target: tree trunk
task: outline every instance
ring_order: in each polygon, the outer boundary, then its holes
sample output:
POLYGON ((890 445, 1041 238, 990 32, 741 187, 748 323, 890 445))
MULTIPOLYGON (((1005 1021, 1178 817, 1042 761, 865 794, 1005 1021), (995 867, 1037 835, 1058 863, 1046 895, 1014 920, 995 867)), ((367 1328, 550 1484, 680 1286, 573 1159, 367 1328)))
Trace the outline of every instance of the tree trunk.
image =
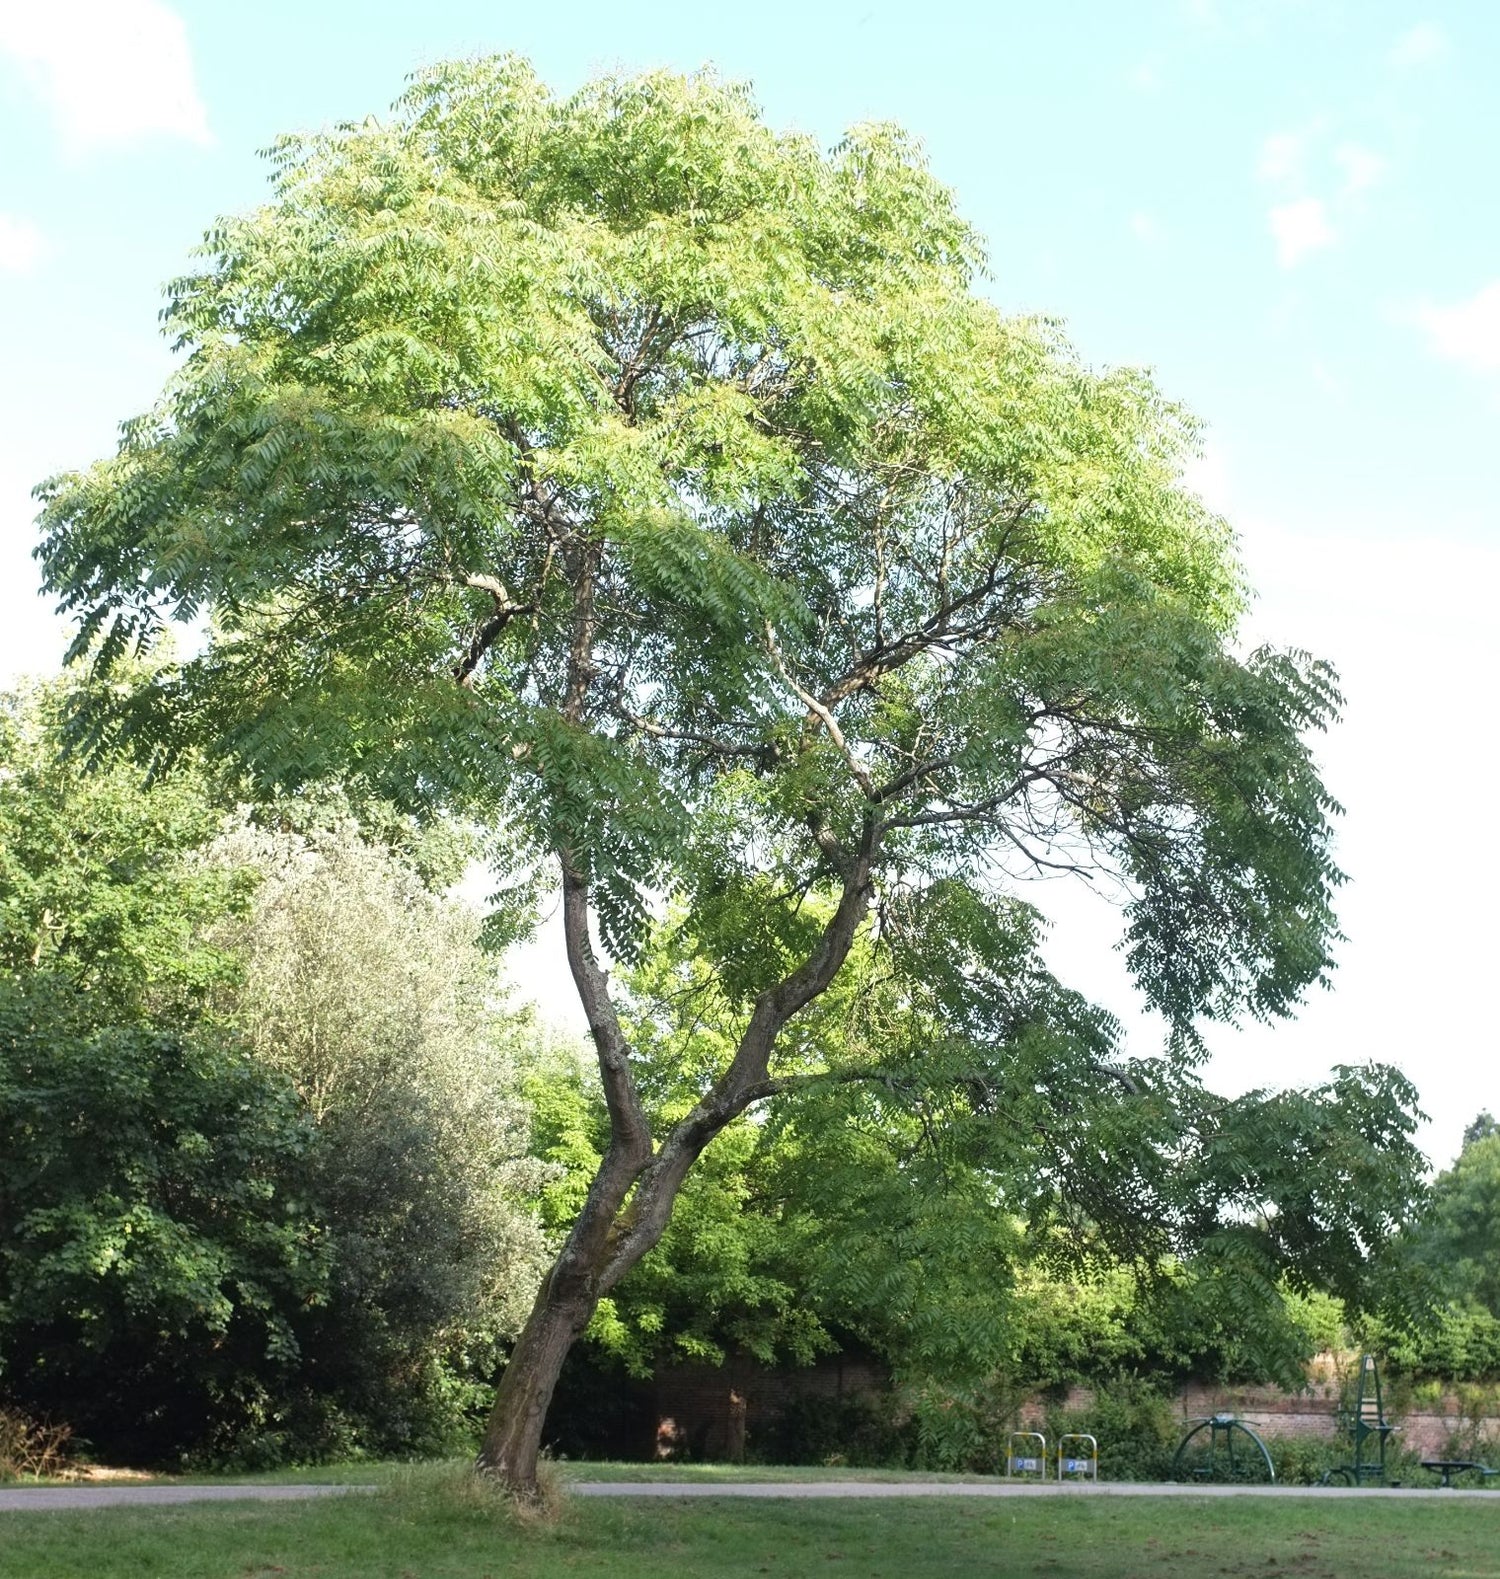
MULTIPOLYGON (((566 850, 561 857, 564 935, 572 974, 591 1027, 612 1136, 586 1201, 541 1289, 502 1376, 475 1470, 495 1476, 520 1497, 534 1500, 538 1491, 536 1469, 546 1415, 561 1367, 573 1342, 585 1328, 608 1285, 604 1280, 615 1250, 612 1239, 620 1209, 653 1154, 651 1133, 631 1076, 628 1047, 610 996, 607 977, 594 955, 590 934, 588 888, 575 860, 566 850)), ((645 1248, 614 1269, 616 1279, 645 1248)))
POLYGON ((600 1299, 660 1241, 684 1178, 707 1144, 753 1102, 774 1093, 766 1074, 776 1038, 787 1021, 828 987, 842 965, 868 906, 874 823, 868 821, 858 857, 847 864, 840 903, 807 960, 759 996, 731 1063, 713 1087, 656 1147, 631 1073, 629 1048, 590 940, 587 885, 568 853, 561 860, 564 932, 573 976, 591 1025, 612 1136, 582 1210, 540 1292, 501 1379, 475 1470, 498 1478, 516 1495, 533 1501, 537 1495, 537 1465, 548 1408, 566 1355, 593 1315, 600 1299))
POLYGON ((545 1421, 557 1379, 569 1350, 589 1322, 598 1299, 584 1287, 573 1293, 558 1293, 559 1269, 555 1267, 543 1284, 524 1329, 503 1372, 475 1469, 498 1479, 520 1498, 534 1501, 538 1495, 537 1466, 545 1421))

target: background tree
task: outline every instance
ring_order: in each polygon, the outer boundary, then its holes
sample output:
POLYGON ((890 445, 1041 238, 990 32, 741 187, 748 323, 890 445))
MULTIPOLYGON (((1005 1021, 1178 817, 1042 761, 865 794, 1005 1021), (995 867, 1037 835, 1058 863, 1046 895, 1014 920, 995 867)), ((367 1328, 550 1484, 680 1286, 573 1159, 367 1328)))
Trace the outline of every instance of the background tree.
MULTIPOLYGON (((995 1120, 1050 1088, 1086 1097, 1068 1139, 1076 1156, 1120 1132, 1170 1153, 1183 1137, 1151 1081, 1115 1079, 1108 1027, 1065 999, 1038 1032, 1014 985, 1035 977, 1035 918, 1011 893, 1015 877, 1060 867, 1110 872, 1125 895, 1128 964, 1186 1058, 1200 1018, 1284 1014, 1326 972, 1333 925, 1327 799, 1305 744, 1337 704, 1328 668, 1294 654, 1237 652, 1241 583, 1227 528, 1180 485, 1194 424, 1136 371, 1090 372, 1048 322, 1007 320, 975 293, 981 247, 910 141, 891 127, 856 128, 832 153, 764 126, 747 94, 710 76, 603 79, 556 101, 524 63, 508 58, 437 67, 418 78, 388 119, 280 144, 272 203, 214 228, 202 267, 171 287, 167 318, 185 359, 157 411, 129 425, 117 457, 45 488, 43 569, 103 672, 171 615, 212 609, 215 635, 203 653, 80 722, 96 744, 123 735, 161 761, 192 740, 239 761, 268 790, 337 777, 411 808, 447 808, 509 830, 517 860, 556 872, 570 967, 592 1030, 611 1131, 598 1171, 506 1367, 480 1462, 527 1491, 557 1368, 600 1301, 660 1238, 691 1165, 736 1116, 814 1073, 778 1056, 871 925, 914 985, 936 973, 940 1008, 962 1007, 969 1031, 932 1049, 988 1048, 976 1085, 995 1120), (694 1105, 654 1133, 594 931, 622 959, 638 950, 651 898, 667 891, 686 909, 733 1013, 726 1059, 703 1067, 694 1105)), ((1317 1224, 1266 1193, 1306 1194, 1295 1169, 1267 1169, 1227 1139, 1218 1153, 1235 1211, 1307 1230, 1263 1236, 1269 1253, 1318 1253, 1317 1224)), ((1192 1225, 1218 1223, 1205 1190, 1192 1225)), ((1142 1195, 1143 1218, 1174 1200, 1142 1195)))
POLYGON ((1479 1113, 1465 1129, 1462 1138, 1463 1148, 1500 1132, 1500 1127, 1487 1109, 1479 1113))
POLYGON ((1409 1270, 1415 1273, 1429 1306, 1422 1323, 1399 1324, 1377 1316, 1365 1325, 1365 1340, 1389 1353, 1396 1367, 1415 1377, 1490 1382, 1500 1380, 1500 1132, 1489 1112, 1481 1112, 1467 1128, 1461 1152, 1452 1167, 1438 1175, 1400 1246, 1409 1270))
POLYGON ((207 933, 248 901, 245 873, 194 859, 221 820, 200 779, 187 770, 147 793, 135 768, 118 765, 82 779, 57 749, 59 692, 6 698, 0 716, 0 1393, 67 1423, 99 1450, 154 1461, 234 1435, 285 1385, 298 1364, 297 1324, 308 1306, 326 1297, 327 1252, 300 1185, 314 1133, 290 1085, 214 1029, 206 1005, 235 967, 207 933))
POLYGON ((1453 1166, 1435 1180, 1423 1238, 1431 1261, 1446 1268, 1453 1288, 1480 1303, 1500 1319, 1500 1132, 1486 1113, 1470 1127, 1467 1140, 1453 1166))
POLYGON ((326 1228, 331 1279, 326 1303, 302 1321, 300 1382, 258 1444, 262 1456, 327 1451, 342 1439, 364 1451, 448 1451, 469 1437, 472 1411, 499 1363, 500 1345, 518 1332, 547 1264, 547 1248, 533 1202, 548 1170, 528 1156, 529 1113, 518 1092, 524 1072, 536 1062, 539 1033, 527 1017, 507 1008, 497 960, 480 947, 478 917, 466 906, 433 893, 406 859, 364 837, 346 814, 301 833, 241 827, 213 843, 205 858, 257 874, 250 907, 217 925, 213 936, 239 964, 235 977, 217 994, 216 1010, 265 1068, 293 1083, 318 1129, 306 1166, 307 1189, 326 1228))

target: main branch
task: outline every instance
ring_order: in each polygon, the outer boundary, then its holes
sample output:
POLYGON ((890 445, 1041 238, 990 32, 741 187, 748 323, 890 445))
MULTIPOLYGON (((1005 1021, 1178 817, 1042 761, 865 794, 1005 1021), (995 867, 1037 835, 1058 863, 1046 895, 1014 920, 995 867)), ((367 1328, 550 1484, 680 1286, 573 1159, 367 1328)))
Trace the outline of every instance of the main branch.
POLYGON ((660 1240, 685 1177, 708 1143, 752 1103, 764 1095, 770 1060, 779 1034, 792 1017, 828 989, 842 967, 869 907, 879 827, 871 820, 849 866, 838 905, 806 960, 759 995, 730 1065, 711 1089, 655 1149, 631 1071, 629 1050, 603 969, 591 946, 588 882, 569 851, 562 855, 563 922, 569 963, 596 1049, 610 1126, 610 1140, 584 1205, 540 1291, 504 1372, 477 1465, 526 1497, 536 1494, 536 1469, 547 1409, 568 1350, 586 1327, 600 1299, 660 1240))

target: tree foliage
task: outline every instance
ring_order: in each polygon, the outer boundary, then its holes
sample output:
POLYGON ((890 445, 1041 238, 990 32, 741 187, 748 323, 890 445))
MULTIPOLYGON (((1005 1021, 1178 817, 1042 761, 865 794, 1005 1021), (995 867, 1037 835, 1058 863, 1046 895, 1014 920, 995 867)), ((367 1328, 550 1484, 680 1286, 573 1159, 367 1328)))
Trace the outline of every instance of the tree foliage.
MULTIPOLYGON (((438 66, 416 78, 389 117, 279 143, 271 202, 213 228, 200 267, 171 286, 166 316, 183 360, 158 409, 128 425, 117 456, 45 487, 43 569, 102 673, 172 617, 212 612, 207 649, 78 720, 94 744, 121 736, 161 764, 193 742, 231 758, 268 791, 333 777, 408 808, 446 808, 508 830, 515 875, 556 872, 571 965, 594 1036, 611 1131, 597 1173, 507 1370, 484 1462, 529 1486, 551 1381, 574 1334, 666 1229, 679 1188, 707 1144, 750 1107, 794 1089, 798 1018, 828 992, 867 929, 888 948, 933 1118, 1002 1135, 1055 1117, 1047 1196, 1107 1176, 1147 1223, 1179 1201, 1182 1067, 1116 1080, 1114 1028, 1042 971, 1018 878, 1060 868, 1104 871, 1122 886, 1128 964, 1182 1059, 1195 1051, 1200 1020, 1284 1014, 1327 972, 1334 930, 1328 799, 1308 747, 1338 705, 1332 672, 1304 655, 1236 646, 1244 588, 1227 529, 1181 482, 1197 428, 1137 370, 1090 370, 1050 321, 1006 318, 978 293, 982 248, 912 141, 891 126, 856 127, 832 152, 765 126, 747 92, 709 75, 604 78, 561 100, 511 57, 438 66), (727 1011, 690 1106, 653 1117, 590 928, 623 960, 639 954, 654 897, 681 904, 727 1011)), ((1301 1173, 1256 1159, 1227 1131, 1189 1159, 1200 1192, 1261 1220, 1265 1256, 1326 1254, 1301 1173)), ((1404 1134, 1389 1078, 1343 1076, 1333 1097, 1368 1118, 1360 1144, 1404 1134)), ((1338 1244, 1373 1243, 1393 1219, 1385 1196, 1338 1244)), ((1304 1140, 1330 1134, 1313 1109, 1278 1114, 1304 1140)))
POLYGON ((369 840, 345 817, 301 833, 242 826, 214 841, 204 859, 257 875, 252 905, 214 930, 239 967, 215 1008, 263 1067, 292 1082, 317 1128, 317 1142, 307 1158, 306 1186, 326 1226, 331 1275, 327 1302, 302 1323, 303 1385, 296 1404, 267 1424, 258 1452, 318 1448, 334 1429, 365 1450, 407 1451, 450 1447, 473 1429, 467 1412, 486 1396, 501 1344, 519 1329, 546 1266, 546 1245, 533 1203, 547 1170, 529 1157, 529 1113, 518 1092, 524 1072, 537 1057, 538 1033, 525 1016, 506 1007, 496 961, 477 944, 478 918, 467 907, 432 893, 409 863, 369 840))
POLYGON ((1408 1267, 1427 1299, 1419 1321, 1378 1320, 1370 1324, 1366 1337, 1390 1353, 1397 1367, 1410 1375, 1453 1381, 1493 1381, 1500 1377, 1500 1132, 1489 1112, 1481 1112, 1465 1130, 1462 1148, 1453 1165, 1435 1178, 1417 1217, 1400 1242, 1408 1267))
POLYGON ((220 819, 190 773, 146 793, 135 770, 120 765, 83 778, 56 751, 57 692, 7 700, 0 724, 0 1298, 0 1387, 7 1396, 71 1423, 83 1437, 148 1458, 205 1442, 227 1423, 241 1423, 296 1366, 298 1319, 327 1289, 326 1246, 299 1187, 314 1132, 289 1085, 212 1029, 206 1006, 234 966, 207 934, 246 902, 244 874, 193 859, 220 819))
POLYGON ((1435 1179, 1429 1205, 1417 1237, 1425 1260, 1443 1270, 1446 1284, 1454 1292, 1477 1301, 1500 1318, 1500 1132, 1486 1113, 1472 1124, 1462 1149, 1453 1166, 1435 1179))
POLYGON ((1327 805, 1300 736, 1334 706, 1327 669, 1269 652, 1242 663, 1225 644, 1241 599, 1225 528, 1178 485, 1196 430, 1139 372, 1089 373, 1048 323, 1002 319, 971 291, 980 248, 908 142, 889 127, 859 129, 832 155, 763 127, 745 93, 707 78, 604 81, 558 104, 518 61, 439 68, 417 80, 392 120, 280 144, 276 204, 214 230, 206 268, 173 286, 167 317, 187 357, 159 412, 130 426, 119 457, 47 489, 45 569, 104 666, 171 612, 215 611, 218 640, 124 704, 128 720, 167 751, 199 728, 268 779, 297 782, 351 769, 412 797, 510 805, 546 851, 566 843, 592 879, 606 938, 627 950, 639 933, 641 889, 669 878, 713 898, 776 874, 815 879, 876 820, 890 868, 990 867, 1014 841, 1041 855, 1068 824, 1112 851, 1135 881, 1130 954, 1147 993, 1180 1024, 1202 1011, 1283 1010, 1326 965, 1327 805), (570 662, 586 605, 589 653, 570 662))
POLYGON ((186 1454, 268 1464, 290 1455, 444 1447, 469 1434, 502 1343, 516 1331, 546 1263, 532 1199, 546 1170, 527 1158, 527 1113, 517 1090, 537 1037, 526 1017, 504 1007, 494 960, 478 946, 479 917, 430 891, 423 877, 448 878, 463 840, 440 828, 415 839, 401 821, 372 807, 367 838, 337 795, 275 810, 275 830, 246 823, 193 765, 147 786, 133 764, 111 761, 84 775, 60 748, 67 684, 7 701, 0 744, 0 1394, 69 1422, 99 1450, 157 1462, 186 1454))

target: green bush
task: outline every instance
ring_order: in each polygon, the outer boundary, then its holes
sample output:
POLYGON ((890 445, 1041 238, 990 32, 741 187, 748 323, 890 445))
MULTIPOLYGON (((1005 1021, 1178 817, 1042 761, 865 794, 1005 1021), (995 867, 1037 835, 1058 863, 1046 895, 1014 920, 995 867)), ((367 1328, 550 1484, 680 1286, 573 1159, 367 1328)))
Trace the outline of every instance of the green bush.
MULTIPOLYGON (((1354 1462, 1353 1445, 1346 1436, 1331 1438, 1302 1438, 1271 1439, 1268 1443, 1279 1482, 1289 1485, 1320 1485, 1331 1475, 1336 1483, 1345 1483, 1339 1472, 1354 1462)), ((1431 1473, 1421 1468, 1421 1454, 1401 1448, 1399 1436, 1388 1442, 1385 1464, 1386 1483, 1392 1485, 1421 1486, 1435 1483, 1431 1473)), ((1446 1456, 1469 1456, 1462 1452, 1449 1452, 1446 1456)))
POLYGON ((1091 1402, 1071 1410, 1057 1403, 1047 1410, 1042 1428, 1054 1449, 1061 1434, 1079 1432, 1095 1436, 1099 1447, 1101 1477, 1112 1480, 1159 1481, 1169 1479, 1172 1459, 1184 1428, 1173 1397, 1163 1383, 1126 1373, 1096 1385, 1091 1402))
POLYGON ((1472 1299, 1449 1302, 1433 1312, 1421 1327, 1386 1325, 1374 1319, 1366 1323, 1362 1334, 1367 1346, 1382 1354, 1393 1377, 1415 1382, 1436 1381, 1447 1384, 1500 1382, 1500 1320, 1487 1308, 1472 1299))
POLYGON ((496 963, 477 946, 478 919, 426 887, 454 874, 438 849, 398 853, 363 836, 340 799, 284 808, 305 831, 269 833, 227 817, 212 781, 190 764, 147 786, 136 766, 106 759, 85 773, 61 744, 70 683, 0 699, 0 1351, 5 1402, 67 1422, 96 1452, 141 1463, 229 1463, 245 1468, 364 1452, 439 1452, 466 1445, 506 1343, 523 1318, 548 1256, 532 1201, 548 1170, 527 1155, 527 1110, 516 1089, 536 1032, 502 1005, 496 963))
POLYGON ((929 1379, 905 1385, 900 1396, 911 1412, 914 1437, 912 1467, 937 1471, 997 1474, 1004 1470, 1009 1433, 1018 1425, 1018 1412, 1025 1394, 1004 1376, 996 1376, 967 1385, 929 1379))
POLYGON ((0 1328, 7 1394, 25 1409, 66 1421, 99 1452, 159 1463, 245 1428, 298 1367, 297 1324, 328 1288, 325 1248, 294 1192, 312 1134, 290 1088, 229 1046, 116 1026, 89 1034, 38 1017, 38 1005, 0 986, 0 1328))

